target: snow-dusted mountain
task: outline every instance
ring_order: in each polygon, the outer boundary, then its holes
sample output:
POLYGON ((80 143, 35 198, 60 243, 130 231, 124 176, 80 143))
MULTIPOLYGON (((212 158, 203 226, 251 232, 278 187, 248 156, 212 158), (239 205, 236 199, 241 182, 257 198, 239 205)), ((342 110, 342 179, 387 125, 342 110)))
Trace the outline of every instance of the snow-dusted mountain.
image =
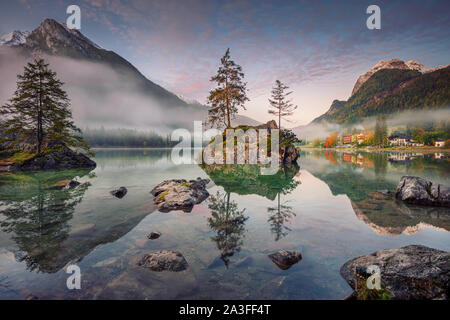
POLYGON ((15 30, 3 36, 0 39, 0 45, 9 46, 15 46, 23 44, 26 42, 26 38, 30 35, 30 31, 25 31, 15 30))
POLYGON ((405 62, 399 59, 393 59, 388 61, 384 60, 380 61, 376 64, 368 71, 364 74, 359 77, 356 82, 351 95, 353 96, 370 77, 378 71, 384 69, 393 69, 410 70, 414 70, 418 71, 423 74, 435 71, 444 68, 448 66, 439 66, 435 68, 429 68, 425 66, 421 63, 413 60, 405 62))

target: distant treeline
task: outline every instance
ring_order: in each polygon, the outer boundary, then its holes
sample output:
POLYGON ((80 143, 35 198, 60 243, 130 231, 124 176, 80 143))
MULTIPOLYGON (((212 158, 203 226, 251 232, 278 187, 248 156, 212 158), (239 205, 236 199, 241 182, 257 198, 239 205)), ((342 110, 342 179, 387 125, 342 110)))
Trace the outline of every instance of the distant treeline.
POLYGON ((170 135, 162 136, 152 131, 146 132, 129 129, 109 129, 101 128, 99 129, 87 129, 83 130, 83 137, 91 147, 143 147, 141 148, 150 147, 157 148, 170 147, 174 146, 177 142, 170 142, 170 135))

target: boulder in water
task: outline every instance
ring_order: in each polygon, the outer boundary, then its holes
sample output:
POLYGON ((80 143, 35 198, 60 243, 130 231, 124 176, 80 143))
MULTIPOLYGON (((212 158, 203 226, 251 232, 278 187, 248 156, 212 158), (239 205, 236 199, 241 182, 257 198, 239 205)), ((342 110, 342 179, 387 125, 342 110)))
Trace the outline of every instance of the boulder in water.
POLYGON ((435 184, 428 180, 419 177, 409 176, 403 176, 398 185, 395 195, 396 198, 411 204, 450 207, 450 187, 440 184, 435 184))

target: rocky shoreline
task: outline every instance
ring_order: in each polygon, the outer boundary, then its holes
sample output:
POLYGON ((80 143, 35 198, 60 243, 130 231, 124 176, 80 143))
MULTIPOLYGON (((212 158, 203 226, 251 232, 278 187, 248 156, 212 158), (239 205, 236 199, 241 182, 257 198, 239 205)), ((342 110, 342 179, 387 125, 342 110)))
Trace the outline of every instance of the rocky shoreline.
POLYGON ((96 163, 84 154, 76 152, 65 146, 61 145, 58 150, 53 151, 39 155, 36 155, 20 163, 6 163, 0 166, 0 171, 6 172, 27 171, 52 170, 67 169, 90 168, 96 168, 96 163))

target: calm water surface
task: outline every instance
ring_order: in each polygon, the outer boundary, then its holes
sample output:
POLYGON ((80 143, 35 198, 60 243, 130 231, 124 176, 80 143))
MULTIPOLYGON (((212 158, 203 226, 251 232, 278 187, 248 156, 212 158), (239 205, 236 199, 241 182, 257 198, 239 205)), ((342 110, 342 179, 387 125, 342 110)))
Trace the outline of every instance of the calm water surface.
POLYGON ((383 249, 418 244, 450 251, 450 214, 447 209, 408 206, 374 192, 381 189, 395 190, 400 177, 407 174, 421 176, 439 183, 450 184, 450 155, 443 153, 379 153, 318 151, 310 150, 302 152, 298 168, 285 168, 274 176, 260 176, 255 166, 236 166, 219 169, 203 168, 196 165, 173 166, 169 150, 117 149, 96 150, 97 169, 0 175, 0 299, 23 299, 30 295, 43 299, 342 299, 352 291, 339 274, 340 266, 351 258, 383 249), (157 211, 149 191, 163 180, 175 178, 193 179, 199 177, 212 179, 208 189, 211 197, 188 213, 177 211, 162 213, 157 211), (184 272, 155 272, 136 266, 136 260, 145 253, 163 249, 181 251, 190 267, 184 272), (301 250, 303 259, 288 270, 280 270, 266 255, 282 249, 301 250), (82 290, 67 290, 65 266, 74 263, 82 269, 82 290), (78 177, 83 184, 75 189, 61 190, 53 188, 57 182, 78 177), (113 198, 108 191, 121 186, 128 187, 128 194, 122 199, 113 198), (153 241, 145 237, 152 231, 159 231, 163 236, 153 241))

